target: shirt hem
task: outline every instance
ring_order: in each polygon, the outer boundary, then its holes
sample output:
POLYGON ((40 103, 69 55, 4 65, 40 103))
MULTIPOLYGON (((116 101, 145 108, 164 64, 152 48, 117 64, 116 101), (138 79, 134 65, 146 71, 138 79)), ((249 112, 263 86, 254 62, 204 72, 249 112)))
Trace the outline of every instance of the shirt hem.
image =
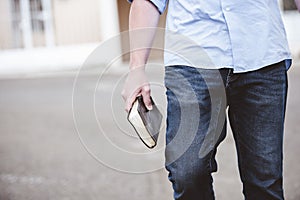
POLYGON ((181 63, 171 64, 172 63, 165 64, 165 67, 181 66, 185 66, 198 68, 203 69, 220 69, 224 68, 233 69, 233 73, 244 73, 253 71, 257 70, 270 66, 270 65, 278 63, 282 61, 287 61, 285 62, 286 66, 286 70, 288 70, 291 66, 291 64, 292 58, 288 57, 290 58, 285 58, 277 60, 278 61, 267 62, 264 64, 258 67, 251 68, 247 69, 239 70, 235 69, 235 67, 231 65, 221 65, 217 67, 218 66, 192 66, 189 64, 185 63, 181 63))

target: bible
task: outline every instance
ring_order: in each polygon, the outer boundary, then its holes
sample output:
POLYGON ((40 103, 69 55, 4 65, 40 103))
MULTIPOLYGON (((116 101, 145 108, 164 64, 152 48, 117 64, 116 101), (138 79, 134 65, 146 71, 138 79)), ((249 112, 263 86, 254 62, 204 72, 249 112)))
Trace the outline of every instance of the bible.
POLYGON ((152 104, 152 110, 148 110, 143 101, 143 100, 142 96, 138 96, 135 100, 128 114, 127 118, 130 123, 141 140, 148 148, 153 148, 156 146, 159 133, 162 121, 162 115, 161 113, 155 104, 152 98, 150 97, 152 104))

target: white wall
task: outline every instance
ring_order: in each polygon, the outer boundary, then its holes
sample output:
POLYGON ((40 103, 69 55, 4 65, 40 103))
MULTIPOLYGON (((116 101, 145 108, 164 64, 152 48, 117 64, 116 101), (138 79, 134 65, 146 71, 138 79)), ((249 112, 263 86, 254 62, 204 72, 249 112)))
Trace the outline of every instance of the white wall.
POLYGON ((53 0, 53 6, 54 28, 56 41, 56 45, 66 45, 84 43, 90 43, 97 42, 101 41, 100 22, 98 0, 53 0))

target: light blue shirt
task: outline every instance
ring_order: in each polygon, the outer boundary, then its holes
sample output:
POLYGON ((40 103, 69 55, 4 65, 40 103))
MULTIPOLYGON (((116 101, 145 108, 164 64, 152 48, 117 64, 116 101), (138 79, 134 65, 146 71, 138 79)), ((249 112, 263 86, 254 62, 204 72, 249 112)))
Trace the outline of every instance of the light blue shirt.
MULTIPOLYGON (((255 70, 285 60, 287 69, 291 66, 291 57, 285 31, 280 12, 279 6, 277 0, 243 0, 239 1, 225 0, 169 0, 166 28, 172 34, 166 34, 164 60, 166 66, 175 65, 192 65, 196 67, 211 67, 222 68, 224 67, 233 68, 235 72, 245 72, 255 70), (180 38, 185 38, 180 44, 180 38)), ((165 11, 168 1, 166 0, 150 0, 157 8, 161 14, 165 11)))

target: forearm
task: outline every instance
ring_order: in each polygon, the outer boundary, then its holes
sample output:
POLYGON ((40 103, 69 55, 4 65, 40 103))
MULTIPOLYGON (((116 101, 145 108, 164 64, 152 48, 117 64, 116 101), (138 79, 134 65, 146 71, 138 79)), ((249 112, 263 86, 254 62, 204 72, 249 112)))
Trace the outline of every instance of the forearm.
POLYGON ((131 6, 129 18, 129 31, 130 41, 130 69, 132 69, 145 66, 150 53, 151 48, 155 35, 155 28, 157 27, 159 19, 159 13, 157 9, 150 1, 146 0, 134 0, 131 6))

